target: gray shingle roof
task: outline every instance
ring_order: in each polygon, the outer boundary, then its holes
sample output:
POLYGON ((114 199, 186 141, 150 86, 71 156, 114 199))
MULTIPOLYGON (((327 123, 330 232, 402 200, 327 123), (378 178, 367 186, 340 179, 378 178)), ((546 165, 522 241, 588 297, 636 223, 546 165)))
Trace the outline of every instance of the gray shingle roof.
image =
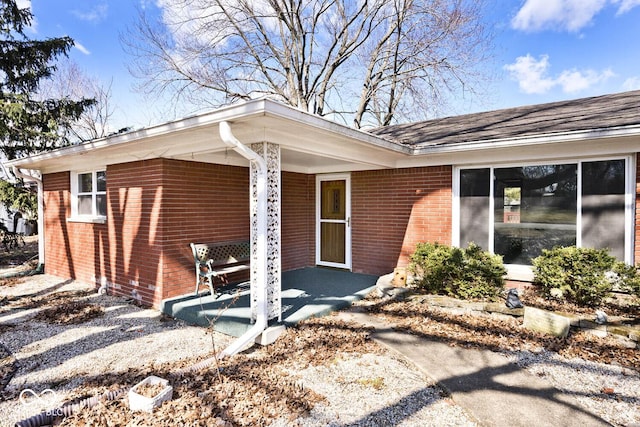
POLYGON ((371 133, 414 148, 448 145, 459 143, 541 135, 575 131, 580 131, 634 125, 640 125, 640 90, 601 96, 519 107, 486 112, 463 115, 374 129, 371 133))

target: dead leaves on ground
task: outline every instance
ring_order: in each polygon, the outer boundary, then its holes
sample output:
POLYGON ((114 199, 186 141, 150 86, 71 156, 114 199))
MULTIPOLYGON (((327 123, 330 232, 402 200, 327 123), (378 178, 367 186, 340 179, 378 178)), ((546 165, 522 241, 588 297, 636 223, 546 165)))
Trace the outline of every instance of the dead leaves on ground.
POLYGON ((173 387, 174 395, 172 400, 164 403, 151 414, 129 411, 126 398, 100 404, 91 410, 85 410, 63 420, 61 426, 107 425, 156 426, 186 425, 191 426, 245 426, 268 425, 277 419, 283 418, 292 421, 309 412, 324 397, 300 384, 290 372, 312 365, 329 364, 347 353, 378 352, 382 350, 369 338, 370 330, 327 318, 309 320, 289 329, 271 346, 263 347, 219 361, 200 371, 178 375, 171 373, 197 362, 186 363, 182 361, 169 365, 149 367, 139 371, 135 370, 118 375, 112 374, 97 377, 76 392, 90 395, 103 393, 107 384, 113 387, 132 386, 149 374, 169 379, 173 387))
POLYGON ((61 325, 76 324, 83 323, 100 316, 104 315, 104 310, 101 306, 82 301, 70 301, 58 305, 41 310, 35 315, 34 319, 38 321, 61 325))
POLYGON ((556 352, 567 358, 577 358, 604 363, 614 363, 640 371, 640 351, 628 348, 619 340, 611 336, 600 338, 582 331, 572 331, 567 338, 556 338, 525 329, 520 319, 470 314, 463 315, 450 313, 445 310, 431 306, 417 299, 370 307, 371 313, 382 316, 401 330, 428 338, 444 341, 454 346, 485 348, 495 351, 514 351, 523 350, 538 351, 542 349, 556 352))

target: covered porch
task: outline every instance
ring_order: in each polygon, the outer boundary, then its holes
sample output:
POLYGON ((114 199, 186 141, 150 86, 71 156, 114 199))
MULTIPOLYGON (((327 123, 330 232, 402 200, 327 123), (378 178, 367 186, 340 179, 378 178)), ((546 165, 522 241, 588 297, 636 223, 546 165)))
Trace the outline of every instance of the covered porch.
MULTIPOLYGON (((378 277, 341 270, 317 267, 309 267, 281 273, 281 284, 282 324, 288 326, 310 317, 322 316, 349 306, 353 302, 364 298, 375 286, 378 277)), ((163 300, 161 306, 161 311, 168 315, 182 320, 188 323, 207 327, 211 325, 215 330, 236 337, 240 336, 251 327, 250 286, 248 281, 219 288, 219 296, 212 296, 207 293, 199 295, 190 294, 163 300)))

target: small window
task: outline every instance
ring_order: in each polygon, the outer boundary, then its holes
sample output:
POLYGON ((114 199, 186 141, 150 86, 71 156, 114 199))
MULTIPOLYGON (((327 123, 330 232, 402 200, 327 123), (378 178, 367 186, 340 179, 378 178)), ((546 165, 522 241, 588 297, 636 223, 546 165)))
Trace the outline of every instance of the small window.
POLYGON ((106 187, 106 171, 102 170, 72 174, 72 217, 82 219, 89 219, 93 218, 102 219, 106 218, 107 212, 106 187))

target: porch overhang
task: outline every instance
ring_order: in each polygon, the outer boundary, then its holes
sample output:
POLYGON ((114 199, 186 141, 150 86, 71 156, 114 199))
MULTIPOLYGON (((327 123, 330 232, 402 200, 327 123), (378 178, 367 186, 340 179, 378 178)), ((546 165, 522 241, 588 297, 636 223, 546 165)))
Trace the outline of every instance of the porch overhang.
POLYGON ((73 170, 102 168, 108 165, 161 158, 240 166, 247 166, 247 161, 224 145, 218 133, 218 123, 225 121, 233 125, 234 134, 245 144, 265 142, 281 146, 281 171, 315 174, 381 169, 452 165, 472 165, 489 161, 496 164, 524 161, 625 154, 640 152, 640 124, 559 132, 544 132, 483 140, 463 140, 452 143, 417 146, 402 143, 336 123, 281 103, 265 98, 233 105, 210 112, 155 126, 91 141, 7 162, 6 166, 38 170, 45 174, 73 170))
POLYGON ((234 134, 245 143, 269 142, 280 145, 282 154, 282 170, 309 174, 387 168, 395 167, 397 161, 409 155, 411 150, 401 145, 370 134, 341 125, 268 99, 259 99, 217 110, 206 114, 195 116, 164 124, 91 141, 8 162, 8 166, 39 170, 43 173, 52 173, 82 168, 91 169, 113 164, 158 158, 246 166, 248 161, 226 147, 217 132, 219 123, 225 121, 233 124, 234 134))

